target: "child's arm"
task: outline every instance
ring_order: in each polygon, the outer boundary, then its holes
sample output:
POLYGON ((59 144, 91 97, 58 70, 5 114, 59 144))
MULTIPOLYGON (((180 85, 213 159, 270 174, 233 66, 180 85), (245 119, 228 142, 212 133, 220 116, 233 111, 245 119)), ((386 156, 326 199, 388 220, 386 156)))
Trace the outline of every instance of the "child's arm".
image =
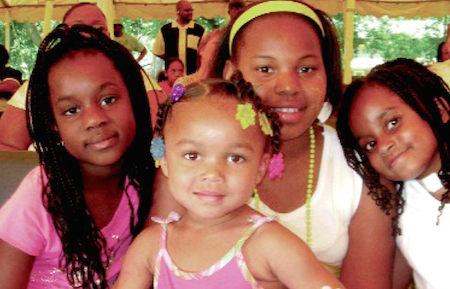
POLYGON ((0 239, 0 272, 1 288, 6 289, 14 289, 27 288, 29 278, 32 268, 34 261, 34 257, 27 254, 10 245, 4 241, 0 239))
POLYGON ((340 281, 348 288, 376 288, 385 289, 392 288, 393 268, 395 249, 395 240, 392 234, 392 227, 391 216, 386 216, 367 193, 367 188, 364 186, 359 206, 355 214, 352 219, 349 230, 349 247, 342 268, 340 281))
POLYGON ((393 288, 398 289, 404 289, 409 288, 409 287, 413 281, 412 274, 412 269, 409 265, 401 252, 399 248, 397 248, 395 255, 394 271, 394 275, 393 288))
POLYGON ((128 249, 125 255, 123 265, 118 279, 113 288, 115 289, 122 288, 128 289, 129 288, 143 288, 147 289, 152 287, 156 255, 159 250, 159 238, 160 226, 158 225, 152 224, 148 227, 137 236, 128 249))
POLYGON ((261 284, 264 288, 264 283, 279 282, 288 288, 293 289, 318 289, 327 288, 332 289, 344 287, 317 259, 307 245, 300 238, 278 223, 267 223, 258 229, 249 240, 244 252, 244 256, 249 268, 254 276, 261 284))

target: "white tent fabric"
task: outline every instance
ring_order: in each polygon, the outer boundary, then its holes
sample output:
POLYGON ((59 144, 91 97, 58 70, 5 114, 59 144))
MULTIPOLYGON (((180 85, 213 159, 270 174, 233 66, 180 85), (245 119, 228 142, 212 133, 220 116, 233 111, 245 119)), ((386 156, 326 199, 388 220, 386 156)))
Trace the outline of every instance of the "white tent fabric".
MULTIPOLYGON (((436 16, 440 17, 450 14, 450 0, 348 0, 305 0, 310 4, 332 15, 345 11, 348 2, 355 2, 355 11, 362 15, 373 15, 379 17, 385 15, 396 17, 400 16, 409 17, 419 16, 423 17, 436 16)), ((46 7, 51 3, 53 7, 52 18, 59 21, 70 6, 77 3, 87 1, 77 0, 2 0, 0 3, 0 21, 14 20, 21 21, 35 21, 44 20, 46 7)), ((165 19, 172 17, 175 10, 174 5, 178 0, 99 0, 99 6, 102 6, 100 2, 110 2, 115 9, 117 17, 128 17, 131 19, 141 18, 146 20, 154 18, 165 19)), ((195 15, 210 18, 216 16, 226 16, 226 0, 191 0, 195 11, 195 15)), ((88 2, 98 2, 96 1, 88 0, 88 2)))
MULTIPOLYGON (((435 16, 441 17, 450 14, 450 0, 380 0, 376 1, 370 0, 356 0, 355 11, 362 15, 373 15, 379 17, 385 15, 396 17, 400 16, 409 17, 420 16, 424 17, 435 16)), ((2 0, 0 3, 0 21, 12 20, 23 21, 35 21, 44 20, 45 16, 45 7, 48 2, 53 3, 53 19, 60 21, 63 15, 71 5, 81 2, 87 2, 80 0, 55 0, 51 1, 37 0, 2 0)), ((118 17, 123 17, 127 16, 131 19, 141 18, 147 20, 152 18, 165 19, 173 17, 174 6, 177 0, 113 0, 112 4, 115 8, 116 13, 118 17)), ((226 15, 226 1, 196 0, 192 0, 196 15, 208 18, 226 15)), ((305 1, 330 14, 335 14, 345 11, 347 0, 307 0, 305 1)), ((87 1, 95 3, 97 1, 87 1)))
MULTIPOLYGON (((353 26, 354 12, 364 15, 372 15, 379 17, 386 15, 392 17, 404 16, 410 18, 415 16, 428 17, 433 16, 442 17, 450 14, 450 0, 303 0, 331 15, 344 12, 344 68, 344 82, 348 84, 351 80, 351 72, 350 63, 352 59, 353 33, 353 26)), ((80 2, 87 2, 84 0, 0 0, 0 21, 6 22, 5 40, 9 40, 9 21, 14 20, 21 22, 26 21, 34 22, 44 19, 44 35, 48 33, 51 19, 61 21, 64 14, 71 6, 80 2)), ((155 18, 160 19, 174 18, 175 12, 175 5, 178 0, 100 0, 96 1, 86 0, 97 4, 104 12, 108 20, 108 24, 112 32, 113 20, 117 18, 127 17, 131 19, 141 18, 147 20, 155 18)), ((190 0, 195 11, 194 17, 211 18, 215 16, 227 17, 227 0, 190 0)), ((255 0, 248 0, 245 2, 252 2, 255 0)))

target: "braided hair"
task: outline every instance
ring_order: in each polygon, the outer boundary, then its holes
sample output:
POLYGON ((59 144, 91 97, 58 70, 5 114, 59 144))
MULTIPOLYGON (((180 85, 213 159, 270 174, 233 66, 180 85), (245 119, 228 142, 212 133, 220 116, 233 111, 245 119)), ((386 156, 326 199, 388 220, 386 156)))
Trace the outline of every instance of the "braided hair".
POLYGON ((158 113, 158 117, 155 129, 157 135, 163 137, 163 132, 164 126, 172 110, 172 107, 179 102, 184 102, 205 97, 223 99, 225 98, 238 100, 243 103, 252 103, 256 110, 266 115, 268 119, 273 132, 273 137, 268 136, 271 152, 273 154, 279 153, 280 143, 280 135, 281 123, 279 122, 277 114, 273 113, 263 105, 260 98, 254 91, 251 84, 243 80, 241 73, 237 73, 233 76, 231 81, 227 81, 220 79, 210 79, 197 82, 188 85, 184 94, 176 102, 169 98, 162 104, 160 106, 158 113))
POLYGON ((128 91, 136 124, 135 137, 123 157, 121 179, 125 192, 128 186, 134 187, 139 197, 139 207, 134 209, 129 199, 131 211, 130 228, 131 236, 136 236, 143 228, 149 212, 151 203, 154 168, 149 149, 152 136, 149 105, 141 74, 141 68, 128 51, 122 46, 94 28, 83 25, 76 25, 71 28, 61 24, 44 39, 40 47, 35 66, 31 76, 27 99, 27 115, 28 129, 34 141, 44 173, 42 193, 43 204, 51 216, 58 235, 62 243, 63 253, 59 259, 60 267, 64 267, 69 283, 73 286, 81 286, 85 288, 107 288, 105 267, 108 265, 109 257, 105 238, 95 223, 92 215, 88 209, 83 194, 84 189, 80 167, 77 161, 65 148, 61 141, 50 102, 48 76, 50 68, 65 58, 69 58, 81 53, 88 54, 103 53, 121 74, 128 91), (138 220, 134 219, 136 209, 138 220), (102 261, 102 254, 108 257, 102 261), (125 178, 129 180, 126 185, 125 178))
MULTIPOLYGON (((384 86, 394 92, 424 120, 429 124, 437 140, 442 165, 439 175, 442 183, 447 190, 450 188, 450 139, 449 122, 444 123, 440 109, 444 110, 446 114, 450 116, 450 94, 446 83, 439 77, 422 65, 411 59, 401 58, 376 66, 367 76, 356 80, 347 88, 338 114, 337 127, 341 143, 348 163, 357 173, 361 175, 369 189, 369 193, 381 209, 387 213, 394 210, 393 223, 394 228, 398 234, 398 217, 402 213, 404 202, 401 193, 403 186, 403 182, 396 182, 396 194, 391 194, 387 188, 380 183, 380 176, 371 165, 366 153, 362 150, 349 127, 349 115, 352 104, 359 91, 363 88, 374 84, 384 86)), ((441 213, 445 203, 449 200, 449 191, 443 195, 440 209, 441 213)))

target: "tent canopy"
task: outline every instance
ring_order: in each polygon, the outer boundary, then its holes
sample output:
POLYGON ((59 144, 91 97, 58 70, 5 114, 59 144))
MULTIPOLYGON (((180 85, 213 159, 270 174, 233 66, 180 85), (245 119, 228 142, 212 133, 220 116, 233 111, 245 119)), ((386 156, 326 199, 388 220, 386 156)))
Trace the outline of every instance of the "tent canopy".
MULTIPOLYGON (((379 17, 385 15, 393 17, 403 16, 410 18, 417 16, 425 17, 434 16, 441 17, 450 14, 450 0, 351 0, 355 2, 355 11, 362 15, 373 15, 379 17)), ((62 17, 69 7, 80 2, 98 2, 90 0, 86 1, 78 0, 0 0, 0 21, 16 20, 20 22, 27 21, 35 21, 44 20, 45 10, 47 2, 53 2, 53 7, 52 18, 61 22, 62 17)), ((141 18, 145 20, 156 18, 163 20, 164 19, 173 18, 175 14, 175 4, 178 0, 104 0, 112 2, 117 17, 128 17, 131 19, 141 18)), ((225 16, 227 13, 227 5, 226 0, 191 0, 195 13, 196 18, 202 16, 206 18, 211 18, 215 16, 225 16)), ((305 1, 329 14, 333 15, 346 10, 348 0, 307 0, 305 1)))
MULTIPOLYGON (((385 15, 392 17, 403 16, 409 18, 417 16, 426 17, 434 16, 441 17, 450 14, 450 0, 329 0, 303 0, 315 7, 324 11, 330 15, 334 15, 340 12, 344 12, 344 83, 349 84, 352 78, 351 63, 353 56, 353 42, 354 12, 364 15, 372 15, 378 17, 385 15)), ((0 0, 0 21, 6 22, 5 41, 7 48, 9 48, 9 24, 12 19, 21 22, 28 21, 33 22, 44 20, 43 35, 47 34, 50 30, 50 19, 61 21, 64 14, 71 6, 80 2, 87 2, 84 0, 0 0)), ((97 4, 103 11, 107 17, 109 30, 113 31, 113 18, 127 17, 131 19, 141 18, 147 20, 156 18, 162 20, 175 17, 175 5, 178 0, 86 0, 97 4)), ((210 19, 216 16, 227 17, 227 0, 190 0, 195 11, 194 18, 203 17, 210 19)), ((250 3, 256 0, 245 0, 250 3)))

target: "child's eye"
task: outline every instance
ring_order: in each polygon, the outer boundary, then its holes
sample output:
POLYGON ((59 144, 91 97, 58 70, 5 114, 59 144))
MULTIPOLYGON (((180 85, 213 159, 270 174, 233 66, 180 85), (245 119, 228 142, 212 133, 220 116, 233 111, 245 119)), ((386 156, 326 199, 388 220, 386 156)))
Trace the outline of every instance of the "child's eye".
POLYGON ((366 143, 363 147, 363 149, 367 152, 371 152, 374 148, 376 144, 376 142, 374 141, 373 141, 366 143))
POLYGON ((311 67, 301 67, 297 70, 301 73, 309 73, 313 71, 315 69, 311 67))
POLYGON ((245 158, 239 155, 231 154, 233 155, 229 155, 227 159, 228 159, 228 162, 235 163, 242 163, 245 159, 245 158))
POLYGON ((187 152, 189 153, 185 153, 183 156, 185 159, 193 161, 198 160, 200 156, 199 155, 198 153, 192 152, 187 152))
POLYGON ((73 115, 79 112, 80 110, 80 108, 76 107, 72 107, 64 111, 64 115, 69 116, 73 115))
POLYGON ((396 119, 390 120, 387 124, 387 129, 390 130, 394 128, 397 124, 398 122, 398 118, 394 118, 396 119))
POLYGON ((257 67, 257 70, 262 73, 270 73, 274 72, 273 68, 266 66, 259 66, 261 67, 257 67))
POLYGON ((102 105, 108 105, 113 103, 118 99, 114 96, 110 96, 103 98, 101 101, 102 105))

